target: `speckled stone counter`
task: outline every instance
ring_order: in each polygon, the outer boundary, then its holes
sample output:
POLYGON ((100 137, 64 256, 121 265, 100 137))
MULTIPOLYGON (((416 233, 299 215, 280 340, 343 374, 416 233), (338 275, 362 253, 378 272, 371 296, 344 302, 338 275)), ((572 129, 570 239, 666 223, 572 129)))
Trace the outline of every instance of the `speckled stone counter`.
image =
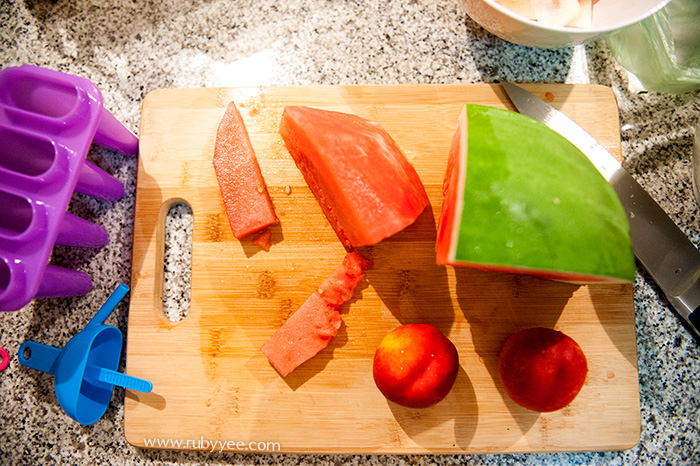
MULTIPOLYGON (((136 0, 8 1, 0 2, 0 67, 30 63, 86 77, 102 90, 106 107, 138 135, 140 107, 146 93, 159 88, 253 85, 440 83, 470 83, 495 81, 597 83, 611 87, 618 99, 625 165, 697 246, 700 242, 697 203, 692 189, 691 150, 694 126, 700 122, 700 100, 697 93, 675 95, 641 91, 638 82, 614 62, 604 41, 553 51, 528 48, 504 42, 483 30, 462 12, 455 1, 422 0, 366 1, 319 0, 278 2, 266 0, 254 2, 227 0, 149 2, 136 0)), ((0 375, 0 464, 325 464, 379 464, 618 465, 700 465, 700 347, 669 306, 654 283, 640 270, 634 287, 642 425, 640 443, 627 451, 566 454, 423 456, 329 456, 231 454, 140 450, 129 445, 123 436, 124 390, 116 389, 110 407, 104 417, 91 426, 81 426, 66 416, 56 402, 52 377, 21 367, 15 357, 0 375)), ((56 247, 54 262, 85 271, 92 277, 96 288, 84 297, 35 301, 18 312, 0 314, 0 345, 15 355, 22 341, 33 340, 61 347, 84 326, 119 281, 129 283, 133 234, 136 159, 94 146, 87 158, 124 182, 127 195, 119 201, 107 202, 75 194, 69 211, 107 227, 111 243, 98 250, 56 247)), ((124 301, 106 322, 126 331, 128 304, 124 301)))

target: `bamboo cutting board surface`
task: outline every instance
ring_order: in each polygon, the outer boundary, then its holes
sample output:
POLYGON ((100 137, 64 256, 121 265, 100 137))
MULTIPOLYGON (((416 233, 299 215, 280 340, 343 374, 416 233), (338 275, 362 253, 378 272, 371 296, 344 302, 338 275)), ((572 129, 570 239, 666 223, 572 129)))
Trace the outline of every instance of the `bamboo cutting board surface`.
MULTIPOLYGON (((640 418, 632 285, 577 286, 528 277, 435 266, 434 245, 442 199, 441 190, 449 144, 463 102, 513 109, 499 85, 464 85, 321 86, 159 90, 149 94, 143 103, 136 205, 132 281, 128 327, 127 373, 153 381, 151 394, 126 391, 125 432, 128 442, 143 447, 234 451, 238 452, 439 453, 581 451, 631 448, 640 438, 640 418), (306 105, 356 114, 380 122, 418 170, 432 204, 407 230, 361 252, 376 264, 342 310, 344 325, 328 347, 283 380, 269 364, 259 348, 341 262, 345 252, 277 133, 281 114, 285 105, 306 105), (572 336, 587 354, 590 375, 574 403, 555 413, 539 414, 521 408, 510 401, 497 379, 498 350, 511 332, 533 326, 554 327, 572 336), (440 404, 421 410, 405 408, 388 402, 373 385, 372 357, 382 337, 398 325, 419 322, 435 324, 457 345, 461 367, 453 390, 440 404), (238 102, 281 224, 272 227, 272 250, 263 252, 248 239, 237 241, 230 232, 212 164, 216 128, 229 101, 238 102), (162 311, 164 221, 170 206, 183 201, 190 205, 194 217, 190 314, 178 323, 167 320, 162 311)), ((603 86, 547 84, 523 86, 568 113, 618 158, 621 154, 617 105, 613 93, 603 86)))

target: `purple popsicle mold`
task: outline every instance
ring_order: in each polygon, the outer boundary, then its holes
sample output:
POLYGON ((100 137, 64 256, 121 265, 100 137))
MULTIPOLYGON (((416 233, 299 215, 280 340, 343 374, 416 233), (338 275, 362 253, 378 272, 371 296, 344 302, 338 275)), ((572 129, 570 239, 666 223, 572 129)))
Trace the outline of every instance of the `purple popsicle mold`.
POLYGON ((108 233, 103 227, 66 212, 73 191, 108 200, 116 200, 123 196, 124 188, 121 182, 85 159, 92 141, 128 155, 138 153, 138 138, 104 108, 100 90, 87 79, 30 65, 0 70, 0 211, 0 311, 16 311, 34 299, 83 295, 92 289, 92 280, 85 273, 48 264, 54 244, 100 248, 108 242, 108 233))

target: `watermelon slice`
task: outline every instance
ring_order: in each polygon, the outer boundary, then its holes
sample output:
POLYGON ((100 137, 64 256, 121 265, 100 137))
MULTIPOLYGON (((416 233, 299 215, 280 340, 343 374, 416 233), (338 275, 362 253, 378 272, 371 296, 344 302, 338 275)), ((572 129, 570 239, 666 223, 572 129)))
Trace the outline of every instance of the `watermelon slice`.
POLYGON ((348 248, 375 244, 412 224, 429 203, 424 187, 419 177, 396 143, 379 124, 354 115, 299 106, 285 107, 280 125, 280 133, 291 155, 320 204, 326 216, 342 243, 348 248))
POLYGON ((276 370, 284 377, 304 362, 310 359, 327 346, 337 333, 342 321, 339 308, 353 296, 355 287, 365 276, 364 271, 372 267, 372 262, 362 257, 356 250, 346 255, 342 263, 305 302, 272 336, 262 347, 262 351, 276 370))
POLYGON ((635 277, 635 265, 626 215, 614 190, 585 156, 567 140, 543 124, 518 113, 468 103, 463 109, 452 141, 443 191, 445 196, 439 221, 436 249, 436 262, 441 265, 466 266, 485 270, 532 274, 540 277, 576 283, 607 282, 632 282, 635 277))
POLYGON ((233 100, 228 106, 217 130, 213 163, 216 176, 222 195, 226 212, 234 237, 240 239, 278 222, 277 218, 244 123, 233 100))

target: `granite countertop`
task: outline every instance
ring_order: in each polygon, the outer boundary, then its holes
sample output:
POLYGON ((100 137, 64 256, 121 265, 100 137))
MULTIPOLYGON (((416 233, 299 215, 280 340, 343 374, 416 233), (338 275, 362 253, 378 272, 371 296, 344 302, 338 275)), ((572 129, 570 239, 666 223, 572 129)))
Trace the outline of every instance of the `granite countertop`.
MULTIPOLYGON (((106 108, 138 135, 141 103, 148 92, 161 88, 261 85, 442 83, 543 82, 594 83, 611 87, 618 98, 625 165, 696 245, 700 245, 697 205, 692 186, 691 151, 694 127, 700 121, 700 99, 696 92, 677 95, 641 91, 640 84, 613 60, 605 41, 552 51, 514 45, 494 37, 474 23, 453 1, 422 0, 356 2, 332 0, 288 1, 188 1, 10 0, 0 3, 0 67, 30 63, 82 76, 96 84, 103 93, 106 108)), ((128 444, 123 435, 124 391, 118 388, 104 417, 91 426, 81 426, 66 416, 55 399, 52 378, 20 366, 15 356, 0 376, 0 464, 355 464, 501 464, 524 465, 561 464, 583 465, 700 464, 700 348, 647 274, 639 269, 634 287, 642 425, 640 443, 625 452, 434 456, 257 455, 141 450, 128 444)), ((125 183, 126 195, 119 201, 107 202, 75 193, 69 211, 108 228, 111 243, 98 250, 56 247, 53 261, 89 273, 96 288, 83 297, 34 301, 19 312, 0 313, 0 345, 14 355, 26 339, 62 347, 85 324, 119 281, 130 283, 137 159, 94 146, 87 158, 125 183)), ((106 322, 126 331, 128 305, 124 301, 106 322)))

